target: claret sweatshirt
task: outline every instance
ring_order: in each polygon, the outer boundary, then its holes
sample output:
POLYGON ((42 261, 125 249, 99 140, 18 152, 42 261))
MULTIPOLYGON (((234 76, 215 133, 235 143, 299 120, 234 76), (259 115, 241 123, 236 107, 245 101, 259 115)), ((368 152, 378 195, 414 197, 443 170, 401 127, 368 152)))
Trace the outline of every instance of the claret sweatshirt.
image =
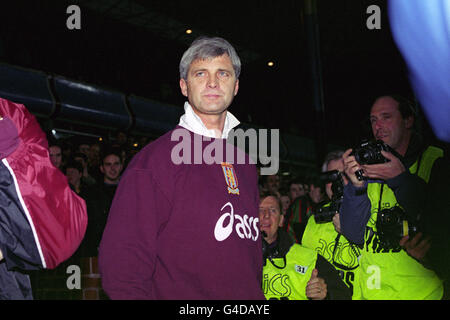
POLYGON ((237 163, 242 151, 227 144, 226 139, 205 137, 178 125, 175 129, 167 133, 147 146, 133 158, 123 176, 116 192, 100 246, 99 263, 103 288, 112 299, 212 299, 216 300, 231 299, 264 299, 261 288, 262 266, 262 252, 258 216, 259 198, 256 167, 247 156, 246 163, 237 163), (234 151, 234 160, 210 163, 211 156, 220 155, 220 147, 225 161, 227 152, 234 151))

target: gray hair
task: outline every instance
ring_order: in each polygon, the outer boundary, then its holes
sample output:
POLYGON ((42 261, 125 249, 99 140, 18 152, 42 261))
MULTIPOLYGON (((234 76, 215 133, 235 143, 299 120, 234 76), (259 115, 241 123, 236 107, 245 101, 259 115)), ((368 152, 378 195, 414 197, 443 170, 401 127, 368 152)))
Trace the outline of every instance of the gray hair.
POLYGON ((206 59, 218 57, 226 53, 229 56, 233 66, 236 78, 239 78, 241 67, 241 63, 240 59, 232 45, 224 39, 219 37, 200 37, 193 41, 193 42, 189 48, 185 51, 180 62, 179 68, 180 74, 180 78, 187 80, 187 76, 190 65, 194 60, 201 59, 206 59))
POLYGON ((326 156, 322 166, 322 172, 326 172, 329 163, 334 160, 338 160, 342 158, 342 156, 344 153, 344 151, 340 150, 336 150, 328 153, 326 156))

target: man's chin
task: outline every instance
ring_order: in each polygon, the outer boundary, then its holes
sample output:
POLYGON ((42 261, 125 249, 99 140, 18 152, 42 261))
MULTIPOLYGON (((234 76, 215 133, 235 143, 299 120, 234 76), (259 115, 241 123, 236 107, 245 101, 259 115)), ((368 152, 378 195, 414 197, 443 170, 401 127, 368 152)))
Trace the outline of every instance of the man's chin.
POLYGON ((217 115, 221 114, 227 110, 227 107, 226 107, 222 105, 211 105, 209 106, 205 106, 207 107, 203 108, 204 112, 202 113, 213 115, 217 115))
POLYGON ((207 114, 220 114, 227 110, 228 106, 231 104, 231 100, 230 103, 222 99, 218 99, 216 100, 210 101, 206 100, 202 100, 199 105, 196 109, 201 112, 207 114))

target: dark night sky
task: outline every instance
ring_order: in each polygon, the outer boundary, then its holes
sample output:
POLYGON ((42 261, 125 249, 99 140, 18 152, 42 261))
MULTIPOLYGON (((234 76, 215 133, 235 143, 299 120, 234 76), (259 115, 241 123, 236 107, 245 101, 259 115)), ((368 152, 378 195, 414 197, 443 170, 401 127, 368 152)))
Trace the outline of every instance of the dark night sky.
MULTIPOLYGON (((161 18, 147 21, 150 28, 126 23, 134 17, 120 19, 111 16, 109 12, 94 11, 82 1, 16 1, 0 5, 2 16, 0 31, 0 61, 43 71, 175 105, 182 106, 184 99, 178 88, 178 65, 182 54, 191 40, 202 34, 225 37, 240 50, 253 54, 256 58, 248 59, 242 54, 243 65, 239 92, 230 109, 240 120, 312 138, 321 128, 316 120, 312 100, 312 87, 310 78, 303 1, 264 1, 256 0, 219 2, 203 1, 133 1, 161 18), (67 30, 66 25, 66 7, 71 4, 79 4, 83 20, 81 30, 67 30), (166 23, 172 34, 156 32, 152 25, 166 23), (195 31, 189 36, 185 34, 185 27, 195 31), (276 63, 273 68, 266 67, 270 59, 276 63), (171 21, 179 23, 178 29, 171 21)), ((393 92, 411 94, 402 59, 391 37, 387 15, 386 1, 374 0, 320 0, 318 6, 321 58, 323 78, 326 142, 342 145, 354 144, 362 133, 361 124, 367 114, 370 104, 377 95, 393 92), (372 4, 380 5, 382 15, 381 30, 369 30, 366 26, 366 8, 372 4)), ((110 1, 111 5, 129 1, 110 1)))

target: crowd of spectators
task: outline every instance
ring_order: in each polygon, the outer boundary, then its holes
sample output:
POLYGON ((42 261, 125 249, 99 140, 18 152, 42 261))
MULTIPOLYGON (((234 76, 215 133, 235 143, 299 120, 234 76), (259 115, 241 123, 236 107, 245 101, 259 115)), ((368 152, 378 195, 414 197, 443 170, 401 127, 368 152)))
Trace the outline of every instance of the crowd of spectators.
MULTIPOLYGON (((83 266, 85 259, 97 259, 98 249, 113 198, 121 176, 132 157, 149 142, 149 137, 134 138, 119 130, 112 138, 106 141, 104 139, 78 136, 74 136, 66 139, 56 139, 52 136, 48 137, 49 145, 48 149, 51 162, 64 173, 71 189, 86 202, 88 217, 88 226, 83 240, 78 249, 70 259, 55 269, 36 272, 31 273, 35 299, 45 299, 52 298, 61 299, 61 296, 48 294, 49 289, 61 292, 67 292, 66 282, 61 280, 67 278, 66 270, 69 265, 83 266), (60 279, 53 283, 51 288, 45 288, 47 282, 42 279, 60 279)), ((87 271, 81 270, 82 274, 87 271)))
POLYGON ((66 175, 69 185, 76 194, 85 200, 88 212, 89 222, 85 237, 74 257, 88 257, 97 256, 98 247, 115 191, 125 168, 134 155, 148 143, 148 137, 143 137, 138 140, 133 137, 129 137, 125 132, 118 131, 114 137, 108 141, 101 139, 96 140, 77 137, 61 141, 49 138, 49 152, 52 163, 66 175))

